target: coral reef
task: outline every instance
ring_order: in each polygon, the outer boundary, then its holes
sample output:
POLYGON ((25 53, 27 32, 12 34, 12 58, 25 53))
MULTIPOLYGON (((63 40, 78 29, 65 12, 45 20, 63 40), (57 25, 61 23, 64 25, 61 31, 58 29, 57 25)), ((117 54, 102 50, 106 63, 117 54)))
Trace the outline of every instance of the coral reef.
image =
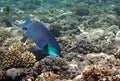
POLYGON ((63 49, 63 54, 66 53, 74 52, 77 53, 82 54, 86 55, 84 54, 95 53, 100 53, 101 52, 109 54, 114 54, 118 49, 117 43, 113 42, 109 43, 108 44, 104 38, 102 39, 100 38, 96 40, 94 40, 91 42, 87 40, 83 39, 78 40, 77 37, 73 37, 65 36, 67 37, 59 38, 59 39, 61 46, 63 49))
POLYGON ((60 78, 59 75, 55 74, 52 72, 46 72, 44 73, 43 73, 37 76, 38 77, 34 80, 37 81, 43 81, 41 80, 50 81, 55 81, 55 80, 60 78))
POLYGON ((7 38, 11 38, 13 36, 9 31, 5 30, 1 29, 3 30, 0 30, 0 45, 1 47, 3 43, 7 38))
POLYGON ((50 56, 46 57, 45 58, 38 62, 37 63, 34 67, 37 73, 38 71, 39 75, 40 73, 49 72, 50 71, 60 76, 60 78, 65 78, 63 79, 67 78, 66 79, 70 78, 74 78, 76 74, 77 76, 78 72, 75 70, 70 68, 70 67, 67 62, 63 59, 59 57, 48 57, 50 56))
POLYGON ((27 0, 23 0, 19 1, 15 0, 0 0, 0 57, 0 81, 120 81, 120 10, 119 6, 120 0, 63 0, 27 0), (59 57, 52 57, 44 55, 44 53, 40 52, 33 52, 32 47, 37 45, 31 40, 27 39, 26 33, 23 30, 16 27, 16 24, 22 22, 24 18, 29 18, 32 20, 36 20, 42 22, 54 35, 58 41, 62 50, 63 58, 59 57), (24 3, 29 3, 25 6, 24 3))
POLYGON ((0 80, 5 79, 7 77, 5 71, 4 70, 0 70, 0 80))
POLYGON ((26 49, 20 45, 22 44, 14 44, 12 48, 9 50, 8 50, 4 48, 0 48, 0 55, 1 53, 0 60, 2 64, 4 70, 5 69, 16 67, 28 67, 32 66, 35 62, 36 60, 35 56, 31 53, 27 51, 24 50, 26 49), (21 46, 22 48, 19 47, 21 46))
POLYGON ((109 81, 111 80, 107 77, 109 76, 110 78, 111 75, 110 70, 100 65, 96 65, 92 66, 86 66, 82 74, 82 78, 86 81, 100 81, 98 80, 102 81, 106 80, 109 81))

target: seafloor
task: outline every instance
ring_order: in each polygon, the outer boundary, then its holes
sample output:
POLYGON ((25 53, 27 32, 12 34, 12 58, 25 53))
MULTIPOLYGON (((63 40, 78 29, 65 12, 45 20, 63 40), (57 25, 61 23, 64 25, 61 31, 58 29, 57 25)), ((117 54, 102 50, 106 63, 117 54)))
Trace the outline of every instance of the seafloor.
POLYGON ((0 0, 0 81, 120 81, 120 0, 0 0), (53 34, 59 43, 62 50, 61 54, 63 55, 63 58, 59 57, 44 56, 42 52, 38 53, 31 51, 31 48, 36 45, 33 40, 27 39, 25 40, 26 31, 19 28, 15 25, 23 22, 25 18, 29 18, 33 21, 39 21, 45 25, 53 34))

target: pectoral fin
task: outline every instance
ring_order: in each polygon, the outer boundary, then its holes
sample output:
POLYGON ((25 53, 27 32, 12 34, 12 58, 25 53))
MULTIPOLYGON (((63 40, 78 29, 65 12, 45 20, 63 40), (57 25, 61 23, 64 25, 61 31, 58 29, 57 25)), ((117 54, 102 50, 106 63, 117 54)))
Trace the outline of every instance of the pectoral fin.
POLYGON ((35 47, 32 47, 32 49, 35 53, 36 52, 43 50, 37 46, 33 46, 35 47))
POLYGON ((43 48, 43 49, 48 55, 53 56, 57 56, 59 55, 55 53, 56 49, 49 43, 45 43, 44 47, 43 48))

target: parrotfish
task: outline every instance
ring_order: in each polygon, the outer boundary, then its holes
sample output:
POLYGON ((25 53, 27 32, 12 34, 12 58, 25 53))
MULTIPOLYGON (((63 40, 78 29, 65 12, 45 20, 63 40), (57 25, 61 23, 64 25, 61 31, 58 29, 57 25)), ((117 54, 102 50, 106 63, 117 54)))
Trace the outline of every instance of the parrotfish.
POLYGON ((38 50, 42 51, 46 53, 50 56, 58 56, 62 57, 61 53, 61 49, 57 41, 54 37, 52 33, 45 27, 46 26, 41 23, 42 22, 36 21, 31 21, 30 19, 26 19, 25 23, 18 25, 19 28, 22 28, 26 30, 26 33, 29 39, 31 39, 35 42, 37 46, 33 48, 35 49, 33 50, 38 50))

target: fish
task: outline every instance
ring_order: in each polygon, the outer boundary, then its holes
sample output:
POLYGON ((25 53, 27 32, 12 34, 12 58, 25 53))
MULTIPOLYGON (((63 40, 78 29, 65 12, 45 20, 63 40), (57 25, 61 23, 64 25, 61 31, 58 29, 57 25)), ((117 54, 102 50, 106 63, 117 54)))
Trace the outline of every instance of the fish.
POLYGON ((18 27, 26 30, 26 35, 27 35, 29 39, 31 39, 35 42, 37 46, 35 47, 34 48, 35 51, 39 51, 38 50, 42 51, 46 53, 50 56, 58 56, 63 57, 61 53, 61 49, 57 41, 51 32, 47 29, 45 25, 38 21, 31 21, 31 20, 27 18, 25 22, 23 24, 17 25, 18 27))

